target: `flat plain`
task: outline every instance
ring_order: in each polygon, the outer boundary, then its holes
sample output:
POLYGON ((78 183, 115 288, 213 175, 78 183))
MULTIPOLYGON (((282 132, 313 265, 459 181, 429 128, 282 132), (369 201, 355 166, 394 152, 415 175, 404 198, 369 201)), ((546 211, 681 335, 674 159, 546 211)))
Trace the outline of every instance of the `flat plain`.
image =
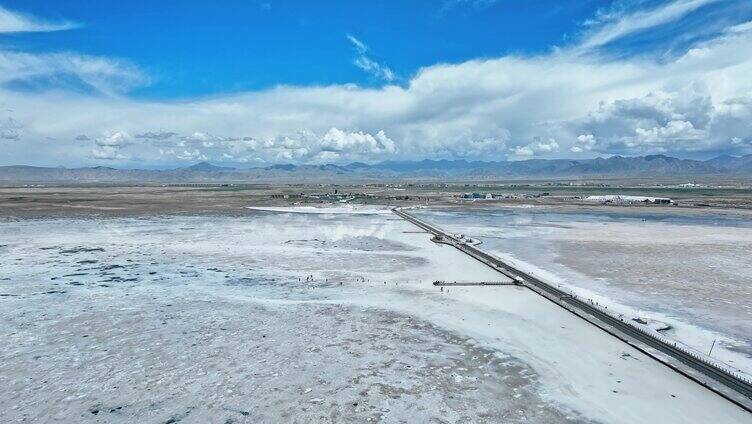
POLYGON ((46 189, 42 195, 14 193, 36 208, 13 209, 3 200, 0 290, 1 313, 0 384, 10 389, 0 402, 0 419, 9 422, 257 422, 280 421, 413 422, 708 422, 720 416, 727 422, 748 422, 749 413, 521 287, 433 287, 432 281, 496 281, 504 277, 448 247, 431 243, 429 236, 391 213, 386 206, 295 205, 272 194, 187 189, 182 196, 163 196, 165 188, 128 189, 88 189, 77 201, 66 202, 46 189))

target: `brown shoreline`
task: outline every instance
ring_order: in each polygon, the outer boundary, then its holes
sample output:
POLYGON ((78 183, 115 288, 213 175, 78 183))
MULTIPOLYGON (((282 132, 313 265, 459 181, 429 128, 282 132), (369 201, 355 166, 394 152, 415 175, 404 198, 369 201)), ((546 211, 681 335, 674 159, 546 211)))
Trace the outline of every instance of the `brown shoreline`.
POLYGON ((716 196, 692 193, 676 198, 678 205, 624 205, 591 203, 583 200, 575 187, 563 195, 541 196, 539 192, 545 187, 530 187, 528 192, 510 198, 476 201, 461 199, 457 187, 377 186, 327 186, 309 185, 202 186, 198 187, 163 186, 68 186, 0 188, 0 218, 27 219, 81 217, 128 217, 166 215, 239 215, 247 213, 246 206, 269 206, 314 205, 338 203, 344 192, 354 194, 347 199, 347 203, 404 206, 421 205, 436 208, 461 208, 470 210, 499 208, 530 207, 555 210, 559 212, 642 213, 688 216, 712 215, 745 218, 752 218, 752 196, 740 195, 729 197, 721 192, 716 196))

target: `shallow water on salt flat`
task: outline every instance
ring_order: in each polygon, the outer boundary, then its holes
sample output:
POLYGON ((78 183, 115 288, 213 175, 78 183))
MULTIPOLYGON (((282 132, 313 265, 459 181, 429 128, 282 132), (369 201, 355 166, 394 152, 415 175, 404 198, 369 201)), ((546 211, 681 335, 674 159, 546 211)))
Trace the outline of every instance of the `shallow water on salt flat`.
POLYGON ((752 368, 752 265, 748 255, 752 248, 752 220, 715 216, 685 216, 668 214, 592 212, 585 213, 559 212, 548 208, 418 211, 420 216, 448 230, 465 234, 482 240, 482 248, 499 255, 531 265, 555 281, 600 297, 602 302, 626 306, 637 315, 652 317, 675 327, 666 333, 706 353, 714 338, 721 337, 721 346, 726 352, 715 351, 725 360, 750 372, 752 368))

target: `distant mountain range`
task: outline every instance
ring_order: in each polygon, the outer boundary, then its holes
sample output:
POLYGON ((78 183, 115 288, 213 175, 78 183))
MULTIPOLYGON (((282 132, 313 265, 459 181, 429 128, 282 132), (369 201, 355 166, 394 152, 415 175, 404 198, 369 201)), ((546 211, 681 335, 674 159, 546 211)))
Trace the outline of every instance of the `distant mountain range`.
POLYGON ((737 177, 752 177, 752 155, 737 157, 726 155, 703 161, 699 160, 680 159, 663 155, 651 155, 635 157, 618 156, 583 160, 553 159, 539 159, 493 162, 454 160, 391 161, 374 164, 354 163, 346 165, 303 165, 283 164, 257 168, 241 169, 218 166, 205 162, 182 168, 167 170, 119 169, 107 167, 67 168, 55 167, 9 166, 0 167, 0 182, 19 182, 34 183, 57 182, 95 183, 153 182, 160 183, 217 182, 312 182, 400 180, 455 181, 518 179, 560 179, 583 178, 722 176, 737 177))
POLYGON ((201 162, 187 167, 183 169, 194 171, 209 172, 228 171, 232 171, 237 168, 217 166, 211 164, 207 162, 201 162))

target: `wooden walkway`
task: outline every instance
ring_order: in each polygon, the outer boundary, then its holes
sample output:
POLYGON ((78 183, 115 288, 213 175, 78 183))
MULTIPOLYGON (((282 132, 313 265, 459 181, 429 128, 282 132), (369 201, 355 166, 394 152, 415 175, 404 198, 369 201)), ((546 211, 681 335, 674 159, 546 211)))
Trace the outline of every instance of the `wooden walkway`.
POLYGON ((433 284, 435 286, 509 286, 520 285, 522 284, 511 281, 502 281, 484 282, 486 281, 478 282, 454 282, 434 281, 433 284))

